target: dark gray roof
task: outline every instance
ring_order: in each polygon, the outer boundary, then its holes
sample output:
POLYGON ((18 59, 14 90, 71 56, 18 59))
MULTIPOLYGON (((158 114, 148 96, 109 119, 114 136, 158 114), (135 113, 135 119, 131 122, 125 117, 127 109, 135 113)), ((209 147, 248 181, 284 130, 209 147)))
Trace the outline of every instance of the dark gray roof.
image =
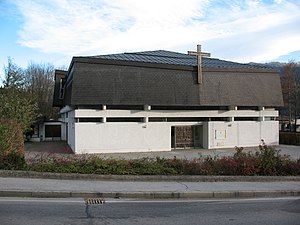
MULTIPOLYGON (((114 54, 104 55, 90 56, 87 58, 92 58, 112 60, 117 60, 139 62, 150 63, 154 63, 174 65, 197 66, 197 56, 180 53, 162 50, 158 50, 154 51, 148 51, 128 53, 114 54)), ((265 68, 272 68, 265 65, 257 64, 245 64, 221 60, 214 58, 202 57, 202 68, 231 68, 236 69, 234 68, 242 69, 265 68)))
POLYGON ((283 105, 281 86, 279 76, 277 71, 267 67, 248 64, 244 64, 209 58, 203 58, 203 84, 197 84, 197 57, 179 53, 159 50, 155 51, 106 55, 85 57, 74 57, 69 70, 66 83, 66 91, 63 105, 69 105, 73 106, 80 105, 153 105, 176 106, 271 106, 275 107, 283 105))

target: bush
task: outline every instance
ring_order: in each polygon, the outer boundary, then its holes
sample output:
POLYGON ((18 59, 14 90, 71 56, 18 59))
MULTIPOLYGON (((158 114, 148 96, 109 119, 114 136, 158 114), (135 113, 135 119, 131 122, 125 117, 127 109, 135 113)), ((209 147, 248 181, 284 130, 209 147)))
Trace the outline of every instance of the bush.
POLYGON ((0 154, 3 155, 11 153, 15 153, 21 155, 19 156, 24 156, 24 142, 22 130, 19 124, 16 122, 12 120, 6 119, 1 119, 0 117, 0 154))
POLYGON ((15 121, 6 119, 0 119, 0 169, 13 170, 17 170, 24 169, 24 168, 26 164, 24 158, 24 145, 23 134, 20 126, 15 121))
POLYGON ((128 175, 245 175, 249 176, 268 175, 272 176, 279 175, 300 175, 300 159, 295 161, 286 156, 280 155, 280 151, 268 146, 262 146, 254 153, 245 153, 243 148, 236 148, 236 153, 231 157, 201 157, 192 160, 182 159, 166 159, 158 157, 156 159, 146 158, 131 160, 103 159, 93 155, 81 155, 63 156, 59 157, 56 155, 46 154, 32 161, 28 161, 25 169, 34 171, 45 172, 70 173, 93 174, 105 174, 128 175))
POLYGON ((0 169, 7 170, 22 170, 26 168, 26 163, 24 157, 19 154, 15 152, 11 152, 7 154, 2 154, 0 157, 0 169))

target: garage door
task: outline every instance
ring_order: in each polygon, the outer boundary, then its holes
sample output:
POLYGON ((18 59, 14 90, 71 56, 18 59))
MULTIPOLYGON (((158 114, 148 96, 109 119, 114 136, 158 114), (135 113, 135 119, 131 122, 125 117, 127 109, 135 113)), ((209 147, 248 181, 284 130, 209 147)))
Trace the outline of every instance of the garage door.
POLYGON ((45 136, 46 138, 51 137, 51 138, 55 137, 59 137, 60 139, 61 135, 61 125, 45 125, 45 136))

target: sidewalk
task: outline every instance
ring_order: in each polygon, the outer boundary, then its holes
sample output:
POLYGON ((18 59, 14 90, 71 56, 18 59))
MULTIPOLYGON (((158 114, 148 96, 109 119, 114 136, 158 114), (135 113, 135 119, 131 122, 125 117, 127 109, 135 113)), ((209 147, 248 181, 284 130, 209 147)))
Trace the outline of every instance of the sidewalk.
POLYGON ((108 198, 145 198, 149 199, 164 198, 215 198, 243 198, 266 197, 277 197, 300 196, 300 181, 294 181, 284 180, 280 181, 260 182, 209 182, 168 181, 126 181, 118 180, 114 181, 106 180, 77 180, 55 179, 14 178, 12 177, 0 177, 0 197, 58 197, 62 198, 69 197, 76 197, 91 198, 95 197, 108 198))

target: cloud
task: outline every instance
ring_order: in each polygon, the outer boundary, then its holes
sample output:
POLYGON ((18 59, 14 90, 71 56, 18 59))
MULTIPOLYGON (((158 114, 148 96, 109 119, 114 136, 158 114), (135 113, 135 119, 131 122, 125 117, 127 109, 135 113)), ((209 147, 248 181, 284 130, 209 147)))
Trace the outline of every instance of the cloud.
POLYGON ((58 53, 68 55, 92 55, 131 51, 135 51, 159 49, 167 49, 177 51, 193 50, 198 43, 204 44, 204 50, 208 50, 214 55, 220 58, 245 62, 252 61, 264 61, 277 58, 281 55, 300 50, 300 31, 298 27, 300 23, 300 5, 295 1, 274 0, 275 2, 254 0, 250 1, 237 1, 205 0, 82 0, 21 1, 14 2, 23 16, 24 21, 19 34, 19 43, 23 46, 38 49, 47 53, 58 53))

